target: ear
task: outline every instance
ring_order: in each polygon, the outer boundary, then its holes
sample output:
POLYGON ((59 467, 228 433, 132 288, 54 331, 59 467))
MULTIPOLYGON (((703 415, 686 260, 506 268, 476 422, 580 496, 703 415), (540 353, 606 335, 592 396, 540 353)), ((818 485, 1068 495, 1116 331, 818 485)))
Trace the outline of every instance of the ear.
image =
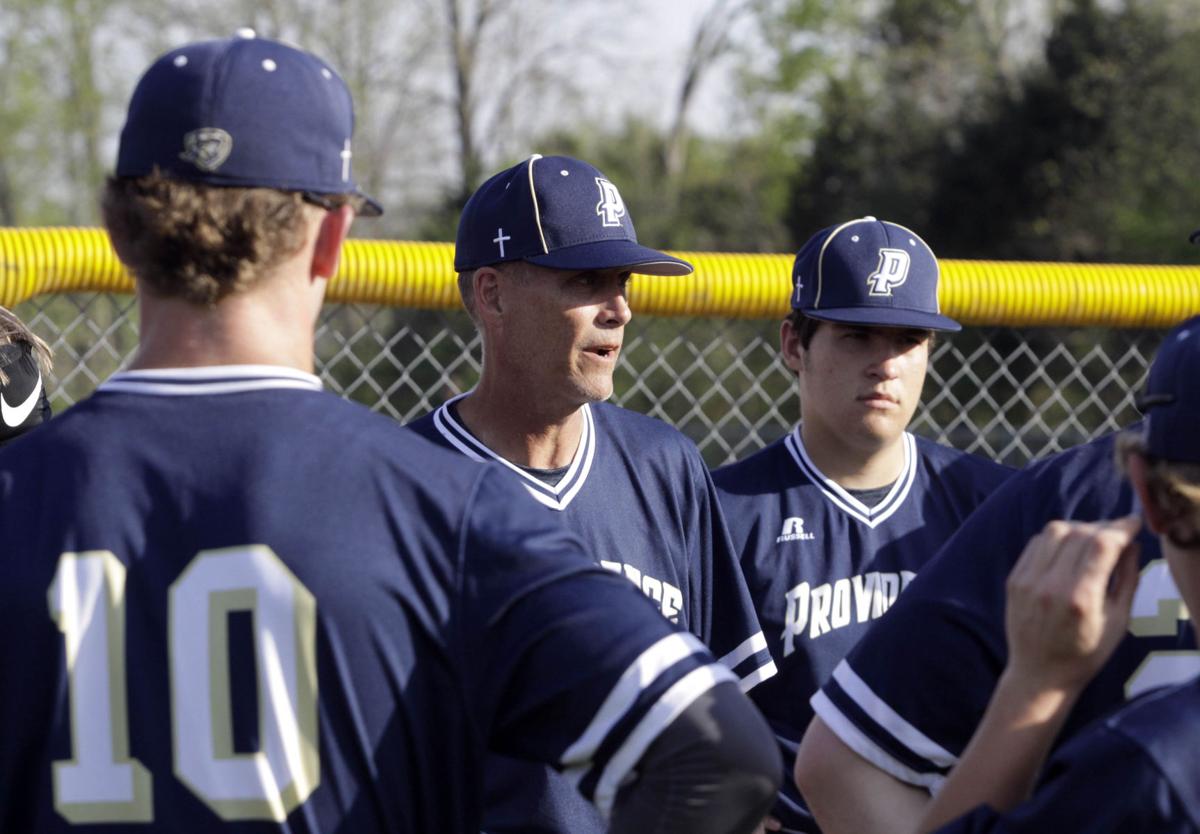
POLYGON ((780 336, 781 354, 786 366, 791 370, 798 373, 804 369, 804 349, 801 344, 798 330, 794 327, 790 319, 784 319, 780 327, 780 336))
POLYGON ((476 269, 473 278, 474 299, 477 315, 482 319, 495 319, 504 312, 504 295, 500 273, 495 269, 487 266, 476 269))
POLYGON ((1148 470, 1146 459, 1139 453, 1134 451, 1129 451, 1126 461, 1126 465, 1129 479, 1137 495, 1143 510, 1143 515, 1148 528, 1157 535, 1165 534, 1169 527, 1169 522, 1162 510, 1154 501, 1147 486, 1148 470))
POLYGON ((312 279, 331 279, 336 273, 339 266, 342 246, 347 237, 354 215, 354 209, 347 205, 324 213, 319 226, 313 252, 310 274, 312 279))

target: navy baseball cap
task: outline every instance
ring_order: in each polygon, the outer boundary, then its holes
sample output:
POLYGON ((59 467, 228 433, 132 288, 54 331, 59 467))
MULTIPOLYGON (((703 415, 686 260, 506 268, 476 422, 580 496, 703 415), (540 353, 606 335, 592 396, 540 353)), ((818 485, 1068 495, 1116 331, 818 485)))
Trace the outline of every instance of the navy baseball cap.
POLYGON ((676 276, 692 273, 692 264, 638 244, 633 223, 615 185, 593 166, 570 157, 536 155, 491 177, 470 197, 461 215, 456 240, 454 269, 462 272, 502 262, 522 260, 548 268, 579 270, 625 268, 640 274, 676 276))
POLYGON ((336 71, 316 56, 276 41, 257 38, 252 30, 243 29, 233 38, 191 43, 162 55, 143 75, 133 93, 120 139, 116 172, 117 177, 139 177, 158 171, 169 177, 215 186, 260 187, 322 195, 355 194, 365 202, 360 213, 376 216, 383 211, 378 203, 358 190, 351 169, 354 116, 350 92, 336 71))
POLYGON ((867 216, 824 229, 809 239, 799 251, 794 262, 792 308, 811 318, 860 325, 916 328, 952 332, 961 330, 961 325, 940 313, 937 292, 940 269, 936 258, 927 244, 914 232, 900 225, 867 216))
POLYGON ((1168 333, 1153 361, 1144 391, 1137 399, 1138 408, 1145 414, 1144 431, 1147 453, 1165 461, 1200 464, 1200 389, 1200 315, 1186 321, 1168 333))

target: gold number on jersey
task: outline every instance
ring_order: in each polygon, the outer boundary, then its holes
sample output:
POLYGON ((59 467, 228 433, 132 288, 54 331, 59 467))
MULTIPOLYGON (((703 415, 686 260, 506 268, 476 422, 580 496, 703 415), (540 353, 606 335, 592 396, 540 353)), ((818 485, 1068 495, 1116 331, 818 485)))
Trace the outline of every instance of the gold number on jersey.
MULTIPOLYGON (((1130 633, 1138 637, 1174 636, 1178 633, 1180 621, 1188 621, 1189 615, 1164 559, 1157 559, 1147 564, 1142 570, 1134 598, 1129 626, 1130 633)), ((1131 698, 1151 688, 1182 682, 1200 673, 1200 652, 1185 650, 1157 650, 1149 653, 1126 682, 1126 697, 1131 698)))
MULTIPOLYGON (((199 552, 168 591, 168 645, 171 690, 172 744, 175 775, 218 815, 227 820, 265 819, 279 821, 309 797, 319 782, 316 658, 316 603, 312 595, 268 546, 251 545, 199 552), (249 611, 254 624, 260 751, 234 753, 230 697, 228 614, 233 611, 249 611)), ((72 759, 53 763, 55 808, 71 822, 152 822, 151 775, 129 752, 128 711, 125 688, 124 593, 126 569, 111 552, 64 553, 49 593, 50 613, 66 637, 71 713, 72 759)))

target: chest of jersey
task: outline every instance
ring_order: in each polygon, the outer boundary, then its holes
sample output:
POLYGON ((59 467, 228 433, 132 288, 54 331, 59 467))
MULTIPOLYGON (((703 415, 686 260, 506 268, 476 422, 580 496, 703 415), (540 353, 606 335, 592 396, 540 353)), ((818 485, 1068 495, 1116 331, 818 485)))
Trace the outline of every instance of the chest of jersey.
POLYGON ((958 519, 927 518, 919 502, 904 505, 875 527, 841 510, 827 499, 815 485, 805 485, 779 495, 774 506, 763 512, 743 555, 748 583, 776 662, 788 661, 800 647, 806 654, 842 656, 869 624, 885 613, 911 579, 958 523, 958 519))

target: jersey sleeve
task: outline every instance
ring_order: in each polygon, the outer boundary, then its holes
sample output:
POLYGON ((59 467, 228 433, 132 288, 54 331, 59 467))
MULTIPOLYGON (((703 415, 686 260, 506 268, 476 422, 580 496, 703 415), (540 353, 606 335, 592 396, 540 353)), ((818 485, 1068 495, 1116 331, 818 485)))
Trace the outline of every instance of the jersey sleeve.
MULTIPOLYGON (((1111 438, 1100 439, 1041 462, 1010 478, 965 521, 886 613, 847 656, 812 702, 814 711, 845 744, 879 768, 908 783, 935 791, 971 738, 1005 664, 1005 583, 1025 544, 1052 519, 1094 520, 1119 517, 1133 510, 1133 495, 1114 468, 1111 438)), ((1059 735, 1059 744, 1126 701, 1131 683, 1155 652, 1173 652, 1173 659, 1195 648, 1191 629, 1171 621, 1161 633, 1131 630, 1080 696, 1059 735)), ((1156 540, 1144 530, 1139 538, 1143 568, 1160 557, 1156 540)), ((1171 682, 1195 666, 1178 663, 1171 682)), ((1149 595, 1145 573, 1138 592, 1149 595)))
POLYGON ((691 525, 690 560, 694 574, 694 585, 701 598, 692 610, 702 612, 699 618, 701 637, 721 662, 734 672, 744 693, 776 674, 777 670, 759 623, 755 607, 743 573, 739 557, 733 545, 711 476, 693 448, 693 481, 695 496, 691 502, 695 516, 691 525))
POLYGON ((1048 764, 1043 781, 1030 799, 1004 815, 984 805, 938 830, 938 834, 1043 834, 1047 832, 1081 831, 1117 834, 1185 834, 1196 831, 1196 825, 1162 773, 1140 747, 1127 738, 1098 727, 1068 745, 1048 764))
POLYGON ((877 767, 905 782, 935 791, 972 736, 1006 660, 1004 629, 1005 579, 1029 536, 1028 527, 1042 524, 1030 517, 1021 484, 1011 481, 966 521, 898 598, 893 606, 836 667, 829 681, 811 698, 814 711, 846 745, 877 767))
POLYGON ((490 751, 553 765, 605 814, 609 813, 618 790, 652 742, 696 698, 734 675, 715 661, 700 641, 669 623, 630 582, 595 565, 553 513, 540 512, 503 473, 488 466, 469 503, 459 549, 460 583, 456 630, 467 701, 490 751))

